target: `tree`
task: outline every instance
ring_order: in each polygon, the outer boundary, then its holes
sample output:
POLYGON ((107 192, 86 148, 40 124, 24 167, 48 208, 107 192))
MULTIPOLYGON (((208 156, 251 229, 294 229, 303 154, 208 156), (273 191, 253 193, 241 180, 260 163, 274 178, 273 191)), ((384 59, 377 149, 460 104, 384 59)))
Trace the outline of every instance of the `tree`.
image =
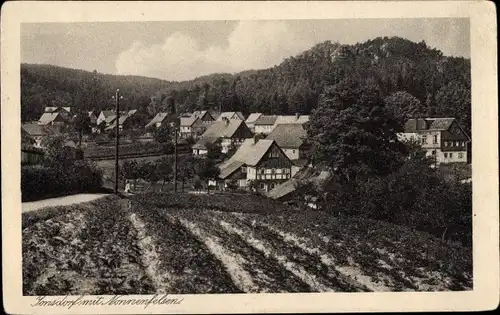
POLYGON ((178 161, 177 169, 178 173, 178 177, 181 181, 181 191, 184 192, 184 186, 186 181, 193 178, 196 172, 195 170, 195 166, 197 162, 197 159, 195 158, 190 154, 188 155, 179 156, 178 161))
POLYGON ((401 130, 401 127, 384 107, 384 103, 381 99, 376 86, 362 85, 355 81, 347 79, 330 88, 321 96, 320 103, 317 109, 313 111, 310 121, 307 127, 308 141, 311 145, 311 155, 313 163, 329 167, 346 182, 353 180, 357 175, 386 174, 399 167, 403 159, 405 147, 397 140, 396 133, 401 130))
POLYGON ((200 180, 205 182, 207 186, 207 192, 209 192, 209 181, 212 180, 217 180, 220 173, 220 169, 218 168, 213 160, 206 158, 205 159, 201 159, 199 163, 196 165, 196 173, 200 179, 200 180))
POLYGON ((403 91, 399 91, 394 93, 393 93, 384 99, 385 107, 400 124, 404 124, 408 119, 413 118, 420 118, 424 112, 422 109, 421 102, 416 98, 407 92, 403 91))
POLYGON ((91 123, 90 118, 87 112, 81 111, 79 111, 73 118, 71 122, 74 131, 77 132, 78 136, 78 143, 81 148, 83 133, 87 134, 91 132, 91 123))
POLYGON ((220 158, 221 156, 221 146, 219 142, 216 142, 212 143, 207 143, 206 145, 207 149, 207 153, 206 157, 209 159, 216 160, 220 158))
POLYGON ((237 190, 238 188, 238 184, 237 180, 228 180, 226 183, 226 185, 228 189, 228 190, 233 191, 237 190))
POLYGON ((168 157, 164 157, 156 161, 156 167, 155 171, 157 172, 158 178, 163 180, 161 188, 162 190, 166 181, 167 182, 171 180, 173 172, 173 161, 168 157))
POLYGON ((171 131, 168 125, 167 124, 163 124, 159 127, 154 129, 152 134, 155 141, 159 143, 164 143, 171 142, 172 140, 172 136, 171 131))
POLYGON ((470 87, 456 81, 452 81, 438 91, 435 97, 436 109, 437 114, 443 117, 453 117, 457 119, 461 125, 470 136, 471 132, 471 92, 470 87))

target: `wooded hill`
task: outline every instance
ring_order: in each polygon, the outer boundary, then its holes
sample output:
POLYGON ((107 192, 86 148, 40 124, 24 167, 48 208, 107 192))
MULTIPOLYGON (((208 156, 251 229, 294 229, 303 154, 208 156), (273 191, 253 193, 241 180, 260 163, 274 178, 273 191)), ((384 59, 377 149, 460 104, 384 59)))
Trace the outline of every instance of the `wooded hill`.
POLYGON ((430 48, 423 42, 417 43, 398 37, 383 37, 352 45, 343 45, 328 41, 321 43, 298 55, 286 59, 278 65, 267 69, 246 71, 235 74, 213 74, 182 82, 174 82, 138 76, 125 76, 102 74, 47 65, 21 64, 21 103, 23 120, 37 119, 46 105, 64 105, 86 110, 112 107, 115 89, 119 87, 125 100, 121 101, 125 108, 136 108, 148 111, 150 115, 167 106, 168 101, 175 101, 178 111, 191 111, 195 109, 220 109, 224 111, 239 110, 246 114, 252 112, 291 114, 295 113, 308 114, 317 106, 319 96, 326 86, 334 85, 348 76, 362 82, 373 83, 378 87, 382 98, 389 98, 394 105, 402 107, 413 106, 412 111, 416 115, 448 116, 457 117, 460 123, 470 132, 471 96, 470 59, 444 56, 439 50, 430 48))

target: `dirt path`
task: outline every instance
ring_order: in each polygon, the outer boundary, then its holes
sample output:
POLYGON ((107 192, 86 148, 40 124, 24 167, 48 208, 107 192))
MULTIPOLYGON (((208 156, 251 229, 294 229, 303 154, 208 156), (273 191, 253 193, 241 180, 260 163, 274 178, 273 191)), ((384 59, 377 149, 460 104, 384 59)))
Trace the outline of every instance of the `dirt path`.
POLYGON ((63 206, 92 201, 106 196, 109 194, 77 194, 73 195, 55 198, 41 200, 32 202, 28 202, 22 203, 22 212, 27 212, 36 210, 47 207, 59 206, 63 206))

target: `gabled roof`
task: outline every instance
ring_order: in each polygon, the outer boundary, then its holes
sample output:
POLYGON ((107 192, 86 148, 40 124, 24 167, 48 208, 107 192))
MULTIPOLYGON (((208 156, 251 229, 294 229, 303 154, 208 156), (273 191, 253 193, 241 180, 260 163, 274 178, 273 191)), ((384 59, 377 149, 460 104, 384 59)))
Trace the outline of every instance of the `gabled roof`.
POLYGON ((278 116, 274 115, 261 115, 255 122, 254 124, 257 125, 274 125, 276 121, 278 116))
POLYGON ((261 115, 262 117, 262 113, 251 113, 248 117, 245 122, 248 123, 254 123, 261 115))
POLYGON ((215 137, 204 137, 206 138, 201 138, 191 147, 194 149, 207 149, 207 144, 211 144, 216 142, 219 139, 215 137))
POLYGON ((300 181, 310 182, 316 185, 320 185, 331 177, 331 173, 329 171, 321 170, 319 174, 309 167, 307 167, 300 171, 292 178, 278 185, 267 193, 266 196, 273 199, 278 199, 296 191, 297 186, 300 181))
POLYGON ((304 143, 307 133, 302 124, 278 124, 273 130, 266 138, 267 139, 276 141, 279 147, 284 148, 298 148, 304 143))
POLYGON ((39 124, 43 124, 42 125, 48 124, 54 121, 60 117, 60 113, 58 112, 49 112, 51 113, 46 112, 44 113, 43 113, 39 120, 39 124))
POLYGON ((201 137, 204 138, 231 138, 241 125, 245 122, 241 120, 230 120, 228 121, 217 121, 211 124, 206 130, 201 137))
POLYGON ((241 145, 231 158, 219 165, 220 171, 220 175, 218 176, 222 179, 225 179, 240 167, 245 165, 252 166, 257 165, 275 142, 273 140, 261 139, 257 141, 253 139, 246 139, 241 145))
POLYGON ((207 114, 209 115, 212 120, 214 120, 214 118, 212 114, 208 111, 206 110, 202 110, 204 111, 194 111, 192 115, 190 116, 194 116, 201 119, 203 117, 207 114))
MULTIPOLYGON (((123 125, 125 121, 130 117, 128 116, 120 116, 119 119, 119 125, 123 125)), ((105 129, 105 130, 109 130, 115 128, 116 126, 116 116, 115 116, 112 124, 105 129)), ((110 118, 112 117, 107 117, 110 118)))
POLYGON ((156 123, 160 123, 163 122, 164 119, 168 117, 168 113, 158 113, 145 127, 147 128, 156 124, 156 123))
POLYGON ((44 125, 38 124, 23 124, 21 127, 28 135, 33 136, 44 136, 48 134, 48 133, 46 130, 44 125))
POLYGON ((44 112, 49 113, 50 113, 60 110, 58 109, 62 109, 68 112, 71 112, 71 107, 52 106, 47 106, 46 108, 45 106, 44 112))
POLYGON ((129 116, 131 116, 137 113, 138 110, 136 109, 131 109, 133 110, 129 110, 127 114, 129 116))
POLYGON ((243 121, 245 120, 244 115, 240 112, 222 112, 217 119, 217 121, 222 121, 224 117, 225 118, 230 119, 234 116, 236 115, 237 117, 243 121))
POLYGON ((303 124, 309 121, 309 115, 282 115, 278 116, 275 123, 276 125, 281 124, 303 124))
POLYGON ((181 117, 180 120, 180 125, 184 127, 189 127, 193 125, 199 118, 193 114, 189 117, 181 117))
POLYGON ((101 111, 100 115, 102 114, 105 118, 111 116, 116 116, 114 111, 108 110, 104 110, 102 111, 101 111))
POLYGON ((418 118, 416 119, 410 119, 406 122, 404 126, 404 130, 406 133, 410 133, 427 130, 430 131, 444 131, 449 129, 455 120, 455 118, 418 118))
POLYGON ((116 120, 116 114, 113 113, 112 115, 108 116, 106 116, 104 120, 107 124, 111 123, 116 120))

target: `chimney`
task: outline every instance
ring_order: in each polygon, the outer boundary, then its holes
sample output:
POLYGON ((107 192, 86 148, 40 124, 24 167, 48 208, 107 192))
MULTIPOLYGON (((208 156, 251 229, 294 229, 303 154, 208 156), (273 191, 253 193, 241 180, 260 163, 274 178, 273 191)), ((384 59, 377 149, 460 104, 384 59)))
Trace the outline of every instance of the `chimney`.
POLYGON ((257 135, 254 135, 253 140, 253 144, 255 145, 258 141, 259 140, 257 135))
POLYGON ((298 120, 300 116, 300 114, 299 113, 295 113, 295 117, 297 121, 298 120))

